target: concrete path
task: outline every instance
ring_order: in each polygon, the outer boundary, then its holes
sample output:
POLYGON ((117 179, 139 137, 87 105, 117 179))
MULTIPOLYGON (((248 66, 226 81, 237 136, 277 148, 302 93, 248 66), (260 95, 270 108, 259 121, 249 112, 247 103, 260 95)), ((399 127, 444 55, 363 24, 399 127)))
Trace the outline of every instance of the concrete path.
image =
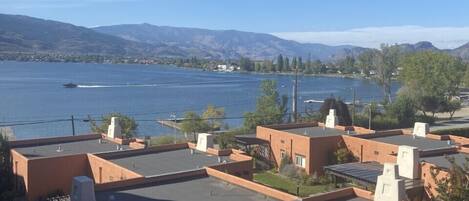
POLYGON ((439 121, 434 124, 435 125, 430 126, 430 131, 442 130, 447 129, 464 128, 468 128, 469 126, 469 117, 464 117, 460 118, 456 118, 458 119, 439 121))

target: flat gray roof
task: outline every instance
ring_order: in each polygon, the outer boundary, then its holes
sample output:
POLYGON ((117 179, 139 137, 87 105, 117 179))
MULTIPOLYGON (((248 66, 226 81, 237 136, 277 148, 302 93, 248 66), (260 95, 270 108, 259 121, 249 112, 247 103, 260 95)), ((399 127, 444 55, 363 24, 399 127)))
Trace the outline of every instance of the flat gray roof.
POLYGON ((288 132, 290 133, 302 135, 311 137, 315 137, 334 136, 344 135, 347 133, 346 132, 341 130, 329 128, 321 127, 301 127, 303 128, 286 129, 282 129, 282 131, 288 132))
POLYGON ((437 165, 438 167, 447 168, 449 169, 451 167, 451 163, 446 159, 446 157, 450 157, 454 158, 456 164, 462 167, 466 161, 466 158, 469 158, 469 154, 461 153, 455 153, 451 154, 437 156, 425 157, 421 158, 421 162, 422 161, 437 165))
MULTIPOLYGON (((53 143, 44 145, 34 146, 35 145, 30 146, 14 148, 17 151, 23 155, 28 158, 49 157, 56 156, 60 156, 76 154, 91 153, 95 153, 111 151, 117 151, 117 144, 107 140, 103 139, 101 145, 97 139, 92 139, 90 140, 84 140, 71 142, 53 143)), ((129 147, 125 145, 121 147, 125 150, 129 149, 129 147)))
POLYGON ((395 135, 391 136, 373 138, 369 139, 372 140, 391 144, 398 145, 405 145, 409 146, 416 147, 420 150, 424 151, 425 150, 430 150, 444 148, 449 148, 453 145, 448 145, 447 141, 443 141, 432 139, 420 137, 416 137, 415 140, 412 135, 395 135))
MULTIPOLYGON (((194 151, 194 154, 191 154, 190 149, 181 149, 179 150, 167 151, 163 152, 143 154, 134 156, 111 159, 111 161, 121 166, 145 176, 150 176, 163 174, 167 173, 191 170, 202 168, 211 165, 218 164, 218 156, 211 155, 202 152, 194 151)), ((229 163, 229 157, 226 156, 221 158, 229 163)))
POLYGON ((275 201, 277 200, 264 195, 212 177, 204 177, 202 178, 194 178, 189 180, 175 181, 159 185, 134 186, 130 188, 103 192, 96 192, 96 201, 107 201, 111 200, 116 201, 207 201, 211 200, 224 201, 275 201))

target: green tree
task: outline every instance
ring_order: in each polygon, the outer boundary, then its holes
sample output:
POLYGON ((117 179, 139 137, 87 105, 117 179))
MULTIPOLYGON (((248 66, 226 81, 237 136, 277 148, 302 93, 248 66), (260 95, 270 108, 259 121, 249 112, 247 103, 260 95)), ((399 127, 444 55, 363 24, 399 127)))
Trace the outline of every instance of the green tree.
POLYGON ((341 100, 332 97, 324 100, 324 102, 321 106, 319 111, 321 115, 320 114, 320 119, 324 122, 326 117, 329 113, 330 108, 331 109, 335 109, 336 110, 336 114, 338 118, 340 126, 341 125, 342 125, 346 126, 351 125, 352 119, 351 121, 351 117, 349 113, 348 106, 341 100))
POLYGON ((277 82, 274 80, 264 80, 261 84, 261 95, 257 98, 256 108, 255 112, 248 112, 244 114, 244 127, 247 129, 254 129, 258 125, 265 125, 282 123, 286 115, 287 107, 288 97, 284 95, 281 98, 277 90, 277 82))
POLYGON ((375 55, 378 55, 377 50, 366 50, 358 56, 356 64, 359 69, 364 73, 366 77, 368 77, 370 76, 370 72, 373 68, 373 57, 374 59, 375 55))
POLYGON ((436 184, 435 189, 438 195, 431 195, 432 200, 445 201, 466 201, 469 196, 469 158, 466 158, 464 164, 461 166, 456 163, 454 158, 448 156, 447 159, 451 165, 448 171, 448 176, 440 178, 437 176, 441 173, 441 169, 437 167, 432 167, 430 170, 431 175, 436 184))
POLYGON ((414 123, 415 119, 416 110, 415 105, 412 99, 404 95, 399 95, 395 100, 393 103, 386 105, 386 114, 396 118, 398 121, 400 126, 405 127, 410 126, 414 123))
POLYGON ((393 73, 396 72, 399 64, 399 60, 401 55, 399 46, 389 46, 383 44, 381 47, 381 51, 377 54, 375 54, 373 61, 373 65, 376 70, 376 76, 375 78, 378 84, 382 87, 384 95, 384 102, 392 102, 391 91, 393 73))
POLYGON ((223 125, 223 118, 225 117, 225 113, 224 108, 220 107, 216 107, 213 105, 208 104, 206 111, 202 114, 202 118, 205 120, 206 120, 208 127, 210 130, 211 131, 219 130, 223 125))
POLYGON ((194 142, 197 141, 196 137, 198 133, 207 132, 210 130, 209 126, 206 121, 204 121, 197 113, 190 111, 185 113, 184 118, 184 119, 181 124, 181 131, 186 135, 186 139, 188 138, 186 134, 191 134, 193 137, 194 142))
POLYGON ((285 56, 284 59, 284 63, 283 68, 284 66, 284 71, 290 71, 290 63, 289 58, 285 56))
POLYGON ((112 113, 102 116, 101 121, 102 122, 99 126, 92 118, 90 122, 91 126, 91 130, 96 133, 107 133, 109 125, 110 125, 112 116, 113 117, 118 117, 119 121, 119 124, 122 130, 122 134, 124 138, 131 138, 136 136, 137 135, 137 131, 138 125, 135 120, 131 117, 120 113, 112 113))
POLYGON ((12 162, 10 152, 10 146, 7 138, 1 133, 0 134, 0 188, 0 200, 14 200, 14 198, 16 194, 14 187, 13 176, 14 178, 13 171, 12 162))
POLYGON ((418 109, 420 110, 427 116, 426 112, 431 112, 433 116, 437 112, 444 110, 445 104, 448 104, 453 97, 459 94, 459 88, 462 84, 462 80, 465 72, 466 66, 461 59, 453 57, 444 53, 430 52, 420 52, 405 57, 401 64, 403 68, 400 78, 404 86, 403 91, 407 96, 412 97, 418 109))
POLYGON ((298 61, 297 66, 299 72, 303 72, 305 69, 304 70, 304 65, 302 61, 302 57, 298 57, 298 61))
POLYGON ((276 69, 277 72, 282 72, 284 68, 283 64, 284 65, 283 55, 282 57, 281 53, 277 58, 276 69))
POLYGON ((461 109, 462 107, 462 102, 458 100, 449 100, 451 101, 446 101, 442 107, 442 110, 439 112, 445 112, 449 113, 450 116, 449 119, 452 119, 456 111, 461 109))
POLYGON ((254 64, 249 58, 245 57, 241 57, 240 60, 240 69, 244 71, 253 71, 254 69, 254 64))
POLYGON ((291 70, 295 70, 298 66, 297 59, 296 57, 293 57, 291 65, 291 70))
POLYGON ((335 160, 331 162, 333 162, 333 164, 340 164, 352 162, 356 161, 356 159, 351 151, 348 150, 347 147, 344 146, 343 142, 339 142, 337 146, 338 146, 338 148, 334 153, 334 157, 331 159, 335 160))

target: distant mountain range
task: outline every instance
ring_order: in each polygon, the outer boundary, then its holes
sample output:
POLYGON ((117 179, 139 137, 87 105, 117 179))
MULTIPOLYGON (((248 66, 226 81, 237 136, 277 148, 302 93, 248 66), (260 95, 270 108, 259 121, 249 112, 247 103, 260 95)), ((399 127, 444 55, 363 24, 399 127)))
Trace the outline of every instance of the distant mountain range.
MULTIPOLYGON (((157 26, 149 24, 134 24, 107 26, 88 28, 77 26, 71 24, 19 15, 10 15, 0 14, 0 52, 31 52, 88 55, 146 56, 161 57, 189 57, 196 56, 200 58, 221 59, 237 59, 242 56, 254 59, 271 59, 280 54, 288 56, 300 56, 307 58, 325 60, 334 60, 343 58, 348 55, 356 56, 368 48, 345 45, 341 46, 330 46, 321 44, 301 43, 289 40, 285 40, 269 34, 246 32, 231 30, 212 30, 193 28, 186 28, 163 26, 157 26)), ((415 44, 400 44, 402 50, 408 52, 428 50, 437 51, 444 51, 463 58, 469 61, 469 43, 452 50, 440 50, 428 42, 420 42, 415 44)))
POLYGON ((153 44, 163 43, 169 45, 175 46, 193 54, 200 53, 200 51, 207 55, 217 58, 238 58, 242 56, 256 59, 271 58, 281 54, 288 56, 301 56, 306 59, 310 54, 312 59, 317 59, 326 60, 343 57, 348 54, 355 55, 363 51, 364 48, 349 46, 329 46, 321 44, 304 44, 293 41, 281 39, 275 36, 268 34, 237 31, 235 30, 212 30, 193 28, 184 28, 164 26, 157 26, 149 24, 128 24, 126 25, 120 25, 97 27, 93 30, 103 33, 120 37, 132 41, 153 44))

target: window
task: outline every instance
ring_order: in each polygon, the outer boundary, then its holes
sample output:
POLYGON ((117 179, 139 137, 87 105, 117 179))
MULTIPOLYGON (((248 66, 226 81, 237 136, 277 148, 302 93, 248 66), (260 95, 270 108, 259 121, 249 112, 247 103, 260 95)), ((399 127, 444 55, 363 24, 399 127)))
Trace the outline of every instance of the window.
POLYGON ((301 155, 295 154, 295 165, 300 167, 305 168, 306 164, 306 159, 305 157, 301 155))
POLYGON ((281 148, 280 153, 281 159, 285 158, 286 156, 286 151, 282 149, 281 148))

